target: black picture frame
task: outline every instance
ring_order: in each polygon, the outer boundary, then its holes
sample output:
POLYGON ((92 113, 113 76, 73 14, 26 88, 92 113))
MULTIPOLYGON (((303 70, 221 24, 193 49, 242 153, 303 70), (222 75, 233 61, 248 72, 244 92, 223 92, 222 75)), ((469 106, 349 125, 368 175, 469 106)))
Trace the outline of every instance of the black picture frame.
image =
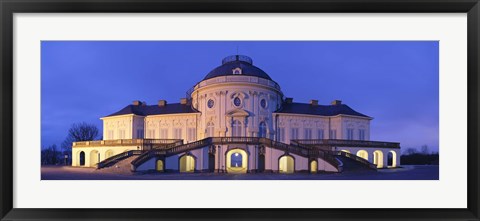
POLYGON ((1 14, 1 39, 0 43, 1 53, 0 65, 1 97, 0 139, 1 143, 0 154, 1 179, 0 208, 1 220, 169 220, 211 220, 215 219, 250 220, 354 220, 358 219, 369 220, 479 220, 479 144, 478 127, 480 123, 478 117, 479 105, 478 101, 479 89, 479 22, 480 6, 478 0, 385 0, 381 1, 375 0, 261 0, 251 1, 229 0, 98 0, 81 1, 55 0, 0 0, 1 14), (212 13, 223 12, 283 13, 287 12, 306 13, 417 13, 457 13, 468 13, 468 173, 468 208, 464 209, 54 209, 21 209, 13 208, 13 129, 13 49, 13 13, 117 13, 121 12, 146 13, 158 12, 163 13, 181 12, 198 13, 208 12, 212 13))

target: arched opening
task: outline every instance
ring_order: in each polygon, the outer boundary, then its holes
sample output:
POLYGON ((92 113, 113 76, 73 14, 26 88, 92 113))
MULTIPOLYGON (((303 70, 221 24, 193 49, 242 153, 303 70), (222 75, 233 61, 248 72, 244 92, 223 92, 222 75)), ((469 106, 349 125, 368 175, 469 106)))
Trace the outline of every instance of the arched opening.
POLYGON ((318 169, 318 164, 316 160, 312 160, 310 163, 310 172, 313 173, 317 173, 318 169))
POLYGON ((267 128, 266 123, 262 121, 259 126, 259 137, 267 137, 267 128))
POLYGON ((88 166, 93 167, 100 162, 100 153, 96 150, 92 150, 90 153, 90 165, 88 166))
POLYGON ((193 156, 189 155, 184 155, 178 160, 180 161, 179 164, 180 167, 179 171, 182 172, 190 173, 194 172, 195 168, 195 160, 193 156))
POLYGON ((82 150, 79 154, 79 165, 81 166, 85 166, 85 152, 83 151, 82 150))
POLYGON ((264 154, 260 154, 259 156, 258 163, 258 172, 264 172, 265 170, 265 156, 264 154))
POLYGON ((107 159, 113 156, 113 151, 111 150, 107 150, 105 153, 105 159, 107 159))
POLYGON ((213 137, 214 135, 214 124, 213 122, 209 122, 208 124, 207 122, 206 137, 213 137))
POLYGON ((357 156, 362 158, 366 160, 368 160, 368 152, 364 150, 360 150, 357 152, 357 156))
POLYGON ((394 151, 389 151, 388 156, 388 167, 393 167, 391 168, 397 167, 396 156, 396 152, 394 151))
POLYGON ((383 152, 379 150, 375 150, 377 151, 374 151, 373 156, 374 156, 373 160, 373 164, 377 165, 377 168, 383 168, 383 152))
POLYGON ((208 165, 209 172, 214 172, 215 170, 215 154, 211 153, 209 153, 208 158, 209 167, 208 165))
POLYGON ((228 151, 226 155, 226 164, 227 172, 230 173, 245 173, 247 172, 248 158, 247 152, 241 149, 233 149, 229 151, 228 151))
POLYGON ((293 157, 288 155, 285 155, 279 158, 279 172, 282 173, 293 173, 294 171, 294 159, 293 157))
POLYGON ((236 120, 235 119, 232 123, 232 137, 241 137, 242 135, 242 125, 240 121, 236 120))
POLYGON ((156 171, 161 172, 165 171, 164 170, 164 165, 163 160, 157 160, 156 163, 156 171))

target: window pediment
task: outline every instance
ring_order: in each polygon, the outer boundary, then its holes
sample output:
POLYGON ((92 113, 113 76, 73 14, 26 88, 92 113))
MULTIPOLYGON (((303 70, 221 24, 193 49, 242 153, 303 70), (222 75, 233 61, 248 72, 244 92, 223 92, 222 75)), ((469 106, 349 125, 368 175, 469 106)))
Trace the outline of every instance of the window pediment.
POLYGON ((250 116, 250 113, 242 109, 235 109, 230 111, 225 115, 229 116, 234 117, 243 117, 250 116))

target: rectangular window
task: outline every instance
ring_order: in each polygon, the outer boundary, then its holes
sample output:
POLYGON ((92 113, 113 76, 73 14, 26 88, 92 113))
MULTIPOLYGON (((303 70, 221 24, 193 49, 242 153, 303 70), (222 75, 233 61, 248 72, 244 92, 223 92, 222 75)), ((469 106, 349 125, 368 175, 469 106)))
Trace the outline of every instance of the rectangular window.
POLYGON ((196 128, 188 128, 187 133, 188 133, 187 136, 188 136, 187 139, 189 141, 196 141, 196 128))
POLYGON ((107 139, 112 140, 110 139, 114 139, 114 131, 113 130, 109 130, 107 134, 107 139))
POLYGON ((360 129, 359 132, 359 140, 365 140, 365 130, 364 129, 360 129))
POLYGON ((160 132, 160 139, 168 139, 168 129, 161 129, 160 132))
POLYGON ((144 137, 144 130, 142 129, 137 129, 137 138, 139 139, 143 139, 144 137))
POLYGON ((329 135, 329 139, 336 139, 336 130, 330 130, 329 135))
POLYGON ((317 139, 324 139, 324 130, 323 129, 319 129, 317 132, 317 139))
POLYGON ((125 139, 125 130, 124 129, 120 129, 119 132, 119 139, 125 139))
POLYGON ((347 140, 353 140, 353 131, 355 130, 351 129, 348 128, 347 131, 347 140))
POLYGON ((279 141, 281 142, 285 142, 285 128, 279 128, 279 141))
POLYGON ((312 129, 308 128, 307 127, 304 131, 304 139, 312 139, 312 129))
POLYGON ((154 129, 150 129, 149 131, 148 129, 147 138, 151 139, 155 139, 155 130, 154 129))
POLYGON ((182 139, 182 129, 180 128, 175 128, 174 131, 174 139, 182 139))
POLYGON ((291 140, 296 139, 298 139, 299 135, 299 129, 297 128, 291 128, 291 133, 290 138, 291 140))

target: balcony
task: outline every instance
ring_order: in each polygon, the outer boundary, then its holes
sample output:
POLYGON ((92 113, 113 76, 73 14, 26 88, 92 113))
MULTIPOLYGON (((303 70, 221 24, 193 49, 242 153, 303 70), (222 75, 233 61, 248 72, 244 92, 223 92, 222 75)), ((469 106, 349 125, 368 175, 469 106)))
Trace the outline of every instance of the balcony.
POLYGON ((292 140, 291 142, 294 144, 299 144, 309 146, 314 146, 337 147, 361 147, 370 148, 368 147, 375 148, 394 148, 399 149, 400 147, 400 143, 392 142, 375 141, 355 140, 351 140, 329 139, 312 139, 310 140, 292 140))
POLYGON ((85 141, 73 142, 73 148, 80 147, 91 147, 112 146, 139 146, 143 149, 148 149, 153 148, 173 146, 182 145, 184 140, 178 139, 117 139, 115 140, 103 140, 89 141, 85 141))

